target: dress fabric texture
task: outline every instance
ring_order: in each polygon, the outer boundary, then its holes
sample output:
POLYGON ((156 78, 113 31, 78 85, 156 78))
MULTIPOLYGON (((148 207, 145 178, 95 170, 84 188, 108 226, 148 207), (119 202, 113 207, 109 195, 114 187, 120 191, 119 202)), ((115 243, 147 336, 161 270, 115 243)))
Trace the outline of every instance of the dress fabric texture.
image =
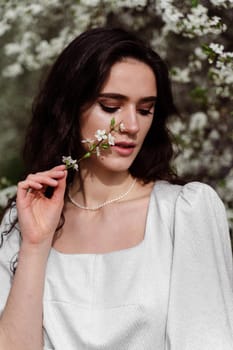
MULTIPOLYGON (((158 181, 155 185, 151 194, 148 208, 144 239, 137 246, 103 254, 63 254, 52 248, 49 256, 46 273, 44 296, 44 350, 183 350, 233 350, 233 291, 232 258, 228 227, 224 207, 216 192, 209 186, 195 181, 184 186, 172 185, 164 181, 158 181)), ((4 308, 12 281, 10 266, 12 259, 19 249, 20 239, 16 228, 8 238, 4 235, 4 241, 0 251, 0 313, 4 308)), ((15 209, 5 216, 1 229, 2 233, 9 227, 9 223, 15 215, 15 209)))

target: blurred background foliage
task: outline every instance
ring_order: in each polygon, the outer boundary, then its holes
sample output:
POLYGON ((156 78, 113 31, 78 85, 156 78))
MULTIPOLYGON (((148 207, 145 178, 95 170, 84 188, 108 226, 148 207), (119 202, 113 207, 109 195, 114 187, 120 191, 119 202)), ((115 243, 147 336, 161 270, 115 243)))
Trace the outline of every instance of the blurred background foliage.
POLYGON ((0 70, 1 74, 0 87, 0 189, 6 188, 0 192, 0 206, 4 205, 6 198, 15 192, 15 186, 8 187, 17 183, 23 173, 23 167, 20 153, 27 125, 31 115, 31 104, 46 73, 58 54, 73 38, 88 28, 105 25, 122 27, 137 32, 140 37, 150 42, 156 51, 166 60, 171 74, 173 91, 180 115, 174 117, 170 124, 170 128, 174 136, 174 142, 177 152, 177 156, 174 162, 179 174, 189 179, 202 181, 214 186, 226 205, 229 222, 233 222, 233 200, 232 196, 233 184, 233 154, 232 150, 233 138, 233 117, 232 107, 233 93, 233 0, 187 0, 183 1, 171 0, 49 0, 26 1, 0 0, 0 70))

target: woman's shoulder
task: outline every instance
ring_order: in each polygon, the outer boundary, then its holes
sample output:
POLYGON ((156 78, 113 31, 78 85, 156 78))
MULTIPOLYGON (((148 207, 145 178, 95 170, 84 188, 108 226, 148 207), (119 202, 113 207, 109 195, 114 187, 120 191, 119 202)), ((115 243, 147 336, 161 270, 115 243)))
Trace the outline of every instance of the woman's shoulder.
POLYGON ((198 182, 190 182, 183 185, 172 184, 165 181, 160 181, 153 187, 153 197, 157 207, 163 215, 169 216, 175 225, 179 222, 182 226, 186 221, 189 228, 196 226, 197 227, 216 225, 226 231, 229 231, 225 208, 223 203, 216 191, 210 186, 204 183, 198 182))
POLYGON ((177 200, 181 203, 183 203, 186 205, 193 206, 198 203, 204 201, 204 202, 208 201, 212 201, 212 205, 213 204, 223 205, 221 200, 217 193, 210 185, 200 182, 195 181, 193 182, 189 182, 183 185, 176 184, 172 184, 166 181, 159 181, 154 184, 153 191, 154 196, 158 196, 165 201, 169 201, 173 198, 176 202, 177 200))
POLYGON ((210 242, 214 240, 220 242, 220 240, 225 247, 229 242, 229 227, 225 207, 221 199, 215 190, 210 186, 204 183, 196 182, 191 182, 181 186, 174 208, 174 224, 175 232, 183 239, 192 239, 196 242, 206 240, 210 242))
POLYGON ((226 217, 226 214, 224 205, 221 199, 215 189, 214 189, 209 185, 204 183, 198 182, 191 182, 186 184, 181 188, 178 199, 177 204, 179 209, 186 213, 199 213, 199 217, 205 218, 204 217, 208 212, 208 220, 214 217, 222 217, 225 221, 226 217))

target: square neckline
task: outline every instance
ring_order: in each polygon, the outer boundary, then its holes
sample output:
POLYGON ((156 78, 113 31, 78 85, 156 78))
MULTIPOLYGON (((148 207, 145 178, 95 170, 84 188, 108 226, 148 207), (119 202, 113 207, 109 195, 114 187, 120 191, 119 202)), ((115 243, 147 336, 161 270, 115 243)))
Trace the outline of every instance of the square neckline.
POLYGON ((82 258, 89 257, 96 257, 94 256, 101 257, 105 257, 113 255, 124 254, 129 253, 133 251, 139 250, 144 245, 147 240, 148 232, 148 224, 150 215, 151 207, 151 203, 153 198, 153 194, 156 190, 159 184, 160 183, 165 181, 161 181, 159 180, 154 183, 154 184, 150 193, 147 208, 146 221, 145 225, 143 238, 138 244, 125 248, 115 250, 103 253, 64 253, 56 249, 52 246, 50 252, 52 255, 56 255, 62 257, 84 257, 82 258))

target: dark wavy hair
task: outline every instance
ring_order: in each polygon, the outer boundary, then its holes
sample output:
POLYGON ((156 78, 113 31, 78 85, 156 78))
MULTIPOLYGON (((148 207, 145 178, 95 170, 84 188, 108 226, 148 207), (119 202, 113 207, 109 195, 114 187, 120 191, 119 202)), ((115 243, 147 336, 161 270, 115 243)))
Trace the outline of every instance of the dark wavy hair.
MULTIPOLYGON (((136 59, 147 64, 155 74, 157 86, 157 101, 153 121, 141 149, 130 168, 130 172, 133 176, 142 180, 146 183, 160 179, 177 182, 177 177, 170 164, 173 154, 173 150, 169 132, 166 126, 168 118, 173 114, 177 112, 173 100, 167 67, 163 60, 143 41, 134 34, 119 28, 98 28, 88 30, 73 40, 58 57, 51 69, 40 91, 33 104, 32 118, 27 131, 23 153, 25 168, 25 174, 46 170, 60 164, 63 155, 70 155, 74 160, 82 157, 85 151, 81 142, 80 127, 80 116, 83 108, 95 102, 114 64, 128 57, 136 59)), ((74 174, 71 170, 66 181, 68 185, 73 182, 74 174)))

